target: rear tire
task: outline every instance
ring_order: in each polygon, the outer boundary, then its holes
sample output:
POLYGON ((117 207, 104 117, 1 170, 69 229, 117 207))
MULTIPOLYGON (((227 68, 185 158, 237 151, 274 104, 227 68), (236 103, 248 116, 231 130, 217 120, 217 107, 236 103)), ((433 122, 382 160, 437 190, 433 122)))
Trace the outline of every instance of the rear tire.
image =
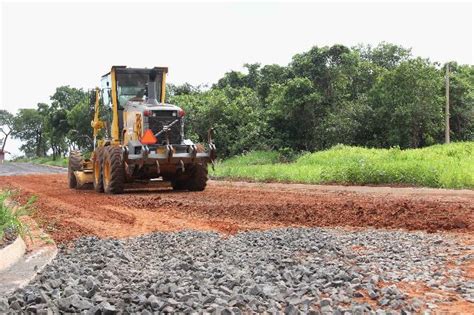
POLYGON ((188 190, 191 191, 203 191, 205 188, 207 183, 208 177, 207 164, 201 165, 203 164, 195 164, 190 170, 190 177, 187 182, 186 185, 188 190))
POLYGON ((118 146, 109 146, 104 149, 104 157, 102 167, 103 181, 104 189, 105 193, 112 194, 119 194, 123 192, 124 188, 125 178, 125 174, 123 158, 122 148, 118 146))
POLYGON ((93 165, 94 175, 94 180, 93 184, 94 186, 94 190, 97 192, 102 193, 104 192, 103 175, 103 168, 102 168, 104 156, 104 147, 97 147, 94 153, 93 165))
POLYGON ((77 180, 75 176, 74 171, 77 171, 82 170, 84 160, 80 151, 73 150, 75 151, 70 151, 68 163, 68 182, 69 188, 79 188, 77 182, 77 180))

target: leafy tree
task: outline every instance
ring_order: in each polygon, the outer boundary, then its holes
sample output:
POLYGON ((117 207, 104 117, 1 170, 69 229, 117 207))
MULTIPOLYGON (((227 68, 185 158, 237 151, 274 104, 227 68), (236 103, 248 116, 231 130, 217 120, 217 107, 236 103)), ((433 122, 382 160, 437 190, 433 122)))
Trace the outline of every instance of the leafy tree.
POLYGON ((245 65, 244 63, 244 68, 246 68, 248 72, 248 73, 245 77, 245 86, 255 90, 260 80, 260 69, 261 65, 258 63, 250 64, 246 63, 245 65))
POLYGON ((242 88, 238 89, 230 87, 226 87, 222 89, 213 89, 203 92, 198 95, 182 95, 171 98, 171 102, 183 107, 187 114, 186 126, 187 130, 187 135, 196 141, 200 141, 207 140, 207 133, 210 127, 214 127, 216 131, 215 140, 216 144, 219 148, 219 154, 224 157, 237 154, 249 150, 262 149, 269 135, 267 126, 262 110, 255 104, 258 104, 258 98, 255 92, 248 88, 242 88))
POLYGON ((46 119, 45 128, 46 132, 53 155, 53 159, 55 159, 63 154, 67 152, 67 148, 68 148, 66 136, 71 128, 68 122, 67 117, 67 113, 66 109, 50 107, 46 119))
POLYGON ((63 109, 67 111, 71 110, 75 106, 80 103, 84 101, 88 101, 88 94, 81 89, 74 88, 69 86, 62 86, 57 88, 55 92, 50 98, 52 102, 51 107, 55 109, 63 109))
POLYGON ((361 57, 380 67, 387 69, 392 69, 396 67, 402 63, 402 62, 407 61, 412 57, 411 49, 407 49, 401 46, 396 45, 384 42, 382 42, 375 47, 369 45, 365 46, 361 45, 353 49, 360 52, 361 57))
POLYGON ((67 134, 67 138, 72 146, 81 149, 89 150, 89 151, 93 150, 93 143, 92 139, 93 135, 93 131, 91 127, 91 122, 93 119, 93 110, 88 100, 83 100, 75 105, 71 110, 67 112, 67 122, 70 129, 69 129, 67 134))
POLYGON ((311 80, 314 86, 321 94, 323 98, 323 103, 328 104, 334 104, 355 96, 353 94, 358 92, 358 89, 353 87, 355 80, 354 79, 357 75, 358 66, 361 61, 358 53, 349 51, 350 49, 342 45, 335 45, 331 47, 314 47, 307 52, 295 55, 290 66, 294 76, 307 78, 311 80))
POLYGON ((46 112, 46 118, 45 129, 53 154, 53 158, 59 157, 67 152, 68 146, 77 146, 82 149, 90 148, 90 141, 87 137, 91 135, 90 121, 93 119, 89 107, 89 95, 81 89, 78 89, 67 86, 62 86, 57 88, 55 93, 50 98, 52 102, 50 107, 46 112))
POLYGON ((201 88, 200 86, 194 86, 188 83, 185 83, 181 85, 176 85, 169 83, 168 82, 166 91, 167 93, 167 99, 168 99, 172 96, 186 95, 199 93, 201 88))
POLYGON ((455 63, 450 63, 450 117, 451 139, 454 141, 474 141, 474 66, 470 65, 459 65, 455 63))
POLYGON ((315 46, 308 51, 294 56, 290 65, 290 70, 295 77, 308 78, 316 88, 318 88, 323 96, 327 93, 329 84, 328 61, 328 54, 329 48, 327 47, 322 48, 315 46))
POLYGON ((236 71, 230 71, 225 74, 223 78, 219 79, 217 83, 213 87, 218 89, 222 89, 227 87, 238 88, 246 87, 246 75, 240 72, 236 71))
POLYGON ((324 107, 321 103, 322 97, 308 78, 295 78, 282 85, 277 84, 273 85, 269 97, 270 106, 269 121, 270 128, 274 131, 273 135, 278 139, 277 143, 279 147, 290 147, 296 150, 313 150, 322 146, 318 128, 325 111, 324 107))
POLYGON ((356 145, 360 145, 364 140, 367 134, 365 129, 366 123, 366 119, 370 114, 370 109, 365 99, 358 99, 356 100, 343 101, 335 108, 328 112, 323 121, 321 127, 322 143, 324 143, 324 148, 332 147, 337 144, 356 145))
POLYGON ((290 72, 288 68, 276 64, 268 65, 263 66, 260 70, 260 78, 257 85, 256 90, 264 107, 266 104, 266 99, 270 92, 271 86, 274 84, 282 84, 286 82, 291 77, 290 72))
POLYGON ((442 88, 443 80, 441 73, 426 60, 419 58, 403 62, 397 67, 383 74, 376 83, 371 93, 370 102, 375 114, 371 121, 374 127, 372 134, 376 137, 373 144, 384 146, 399 146, 403 148, 416 148, 421 146, 433 144, 442 131, 443 126, 443 98, 439 92, 442 88))
MULTIPOLYGON (((33 109, 20 109, 14 119, 13 137, 20 139, 24 144, 19 148, 28 156, 39 156, 37 157, 45 156, 47 152, 47 144, 44 132, 44 117, 39 110, 33 109)), ((46 104, 38 104, 38 108, 43 106, 46 104)))

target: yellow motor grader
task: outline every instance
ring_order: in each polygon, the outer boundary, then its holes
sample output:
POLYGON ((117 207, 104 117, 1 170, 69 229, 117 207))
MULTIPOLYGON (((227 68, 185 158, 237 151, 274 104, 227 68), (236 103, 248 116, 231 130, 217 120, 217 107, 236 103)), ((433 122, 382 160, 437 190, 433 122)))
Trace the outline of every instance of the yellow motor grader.
POLYGON ((125 66, 113 66, 110 72, 101 77, 101 88, 96 88, 93 98, 94 106, 94 118, 91 124, 93 130, 94 150, 90 159, 84 159, 79 151, 70 151, 68 166, 68 182, 70 188, 79 188, 92 183, 95 191, 113 194, 122 193, 127 183, 160 180, 170 182, 173 189, 180 190, 201 191, 205 189, 208 177, 207 167, 209 163, 213 163, 216 157, 216 148, 212 139, 212 129, 208 130, 208 144, 195 144, 184 136, 184 122, 185 112, 179 107, 165 102, 166 75, 168 71, 167 67, 141 68, 129 68, 125 66))

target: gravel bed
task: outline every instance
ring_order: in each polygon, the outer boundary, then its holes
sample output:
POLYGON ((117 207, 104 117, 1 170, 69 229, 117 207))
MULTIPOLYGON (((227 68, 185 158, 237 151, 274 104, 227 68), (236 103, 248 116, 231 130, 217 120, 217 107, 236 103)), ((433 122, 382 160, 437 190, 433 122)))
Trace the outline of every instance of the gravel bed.
POLYGON ((18 233, 15 228, 11 227, 8 227, 4 229, 3 233, 4 233, 2 238, 0 238, 0 249, 1 249, 11 244, 17 239, 18 233))
POLYGON ((417 312, 430 309, 447 299, 447 295, 431 293, 425 296, 411 297, 397 287, 397 283, 415 281, 435 289, 453 293, 474 303, 474 282, 463 278, 459 267, 447 271, 446 264, 455 255, 454 265, 474 258, 463 254, 469 248, 446 236, 419 232, 384 231, 374 230, 351 232, 335 229, 305 228, 288 228, 261 232, 246 232, 224 238, 218 234, 210 232, 185 231, 176 233, 159 233, 123 240, 102 240, 90 237, 77 240, 74 246, 62 248, 56 259, 26 287, 5 298, 0 298, 0 312, 25 310, 31 312, 81 312, 91 314, 174 312, 200 312, 221 314, 283 311, 288 314, 295 314, 300 311, 318 313, 380 314, 417 312))

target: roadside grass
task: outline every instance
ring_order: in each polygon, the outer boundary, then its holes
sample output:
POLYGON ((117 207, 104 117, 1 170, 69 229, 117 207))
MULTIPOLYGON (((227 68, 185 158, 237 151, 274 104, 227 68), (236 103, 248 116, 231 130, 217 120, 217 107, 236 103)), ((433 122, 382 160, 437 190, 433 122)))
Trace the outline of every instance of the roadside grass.
POLYGON ((52 157, 27 158, 22 157, 24 158, 18 158, 13 161, 16 162, 25 162, 37 164, 42 164, 46 165, 63 167, 67 167, 68 163, 68 159, 65 157, 56 158, 54 161, 52 157))
POLYGON ((402 150, 398 148, 384 149, 373 149, 338 145, 328 150, 304 154, 291 163, 281 163, 282 158, 275 152, 251 152, 247 154, 230 158, 217 164, 215 171, 211 172, 212 177, 226 179, 237 179, 257 181, 289 182, 319 184, 355 184, 360 185, 373 184, 377 185, 382 184, 422 186, 440 188, 474 188, 474 142, 459 142, 446 145, 436 145, 424 148, 402 150))
POLYGON ((28 227, 20 221, 21 216, 32 214, 31 213, 33 209, 33 205, 36 200, 36 196, 32 196, 25 205, 18 206, 14 207, 7 200, 14 194, 10 191, 0 191, 0 241, 2 240, 7 232, 18 234, 22 236, 29 235, 28 227))

